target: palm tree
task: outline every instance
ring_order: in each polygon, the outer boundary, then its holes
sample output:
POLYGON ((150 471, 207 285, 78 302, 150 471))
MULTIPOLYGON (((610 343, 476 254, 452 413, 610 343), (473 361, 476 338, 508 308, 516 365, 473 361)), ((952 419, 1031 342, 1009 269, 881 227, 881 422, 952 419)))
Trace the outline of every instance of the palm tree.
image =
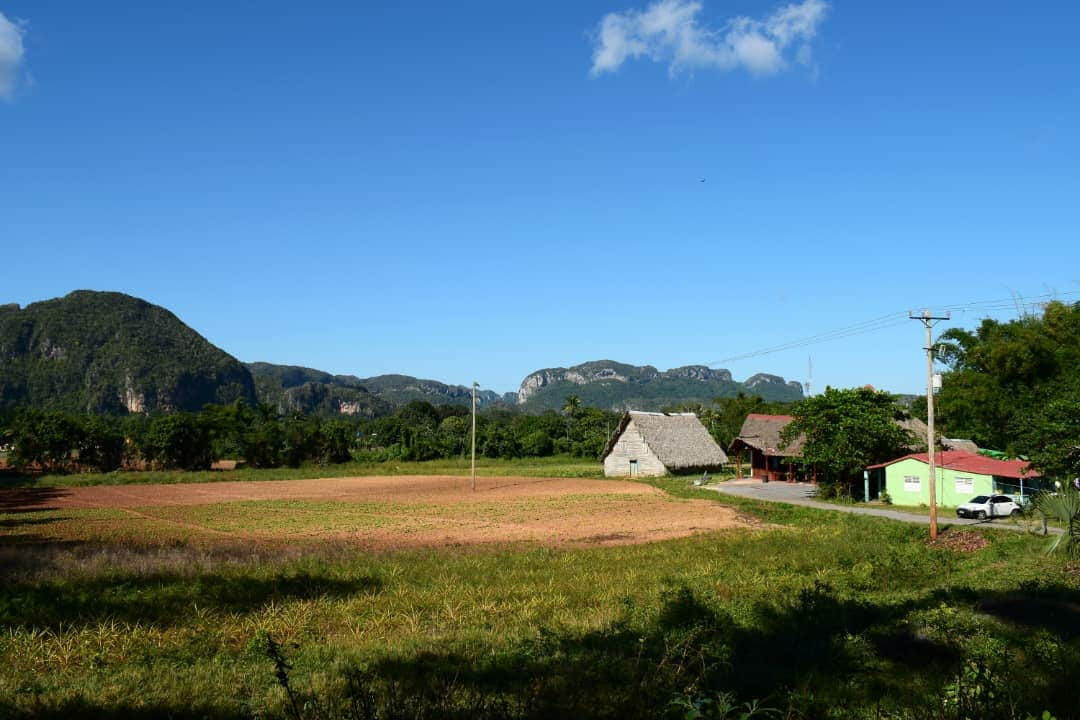
POLYGON ((1046 491, 1038 494, 1033 501, 1033 511, 1046 518, 1060 520, 1064 526, 1064 532, 1054 538, 1046 552, 1051 553, 1062 550, 1067 554, 1074 557, 1080 556, 1080 491, 1071 484, 1056 483, 1056 492, 1046 491))
POLYGON ((571 421, 576 420, 581 407, 581 400, 577 395, 572 394, 567 397, 562 411, 568 415, 567 428, 567 441, 569 444, 570 438, 570 433, 571 421))
POLYGON ((712 408, 702 408, 699 412, 699 418, 708 429, 711 435, 715 436, 715 425, 720 417, 720 413, 716 410, 712 408))

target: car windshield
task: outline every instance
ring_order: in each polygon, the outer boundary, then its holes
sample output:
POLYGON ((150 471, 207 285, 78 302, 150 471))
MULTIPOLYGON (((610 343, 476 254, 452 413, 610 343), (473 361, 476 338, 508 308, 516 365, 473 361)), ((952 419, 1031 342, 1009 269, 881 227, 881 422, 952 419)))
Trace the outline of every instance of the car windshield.
POLYGON ((968 502, 975 504, 984 504, 989 500, 988 496, 977 496, 968 502))

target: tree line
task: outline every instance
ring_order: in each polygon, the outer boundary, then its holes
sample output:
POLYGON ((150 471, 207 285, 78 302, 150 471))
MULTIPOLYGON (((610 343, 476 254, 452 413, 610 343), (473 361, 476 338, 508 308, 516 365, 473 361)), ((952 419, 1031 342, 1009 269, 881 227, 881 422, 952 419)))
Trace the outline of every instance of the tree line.
MULTIPOLYGON (((122 416, 90 415, 22 408, 0 418, 0 448, 6 449, 8 464, 24 471, 57 472, 108 472, 120 469, 196 470, 208 468, 215 459, 236 459, 258 468, 366 461, 418 461, 468 456, 472 445, 472 422, 467 407, 415 401, 401 407, 392 415, 375 419, 341 417, 328 419, 296 412, 282 413, 269 404, 250 405, 239 399, 228 405, 206 405, 201 412, 122 416)), ((560 454, 598 458, 620 414, 582 406, 570 400, 563 413, 549 411, 539 415, 525 415, 503 407, 486 410, 477 416, 476 449, 479 456, 493 458, 539 457, 560 454)))
POLYGON ((1039 315, 1030 313, 1007 322, 984 319, 976 330, 951 329, 944 332, 937 345, 940 361, 947 367, 938 404, 939 420, 951 436, 970 438, 980 445, 1031 458, 1033 465, 1046 474, 1070 478, 1080 475, 1080 304, 1050 302, 1039 315))

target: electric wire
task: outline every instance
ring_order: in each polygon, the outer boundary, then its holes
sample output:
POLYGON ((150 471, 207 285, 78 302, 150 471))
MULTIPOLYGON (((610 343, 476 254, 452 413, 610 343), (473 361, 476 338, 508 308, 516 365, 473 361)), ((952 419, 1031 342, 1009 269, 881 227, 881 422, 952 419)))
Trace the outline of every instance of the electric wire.
MULTIPOLYGON (((726 363, 744 360, 809 346, 881 331, 904 325, 912 317, 917 317, 916 311, 892 313, 844 327, 731 356, 707 363, 711 367, 726 363)), ((1080 291, 1068 291, 1064 292, 1053 292, 1031 296, 1018 295, 1013 297, 984 300, 941 306, 939 310, 961 313, 1016 309, 1026 306, 1044 305, 1049 302, 1064 296, 1080 295, 1080 291)))

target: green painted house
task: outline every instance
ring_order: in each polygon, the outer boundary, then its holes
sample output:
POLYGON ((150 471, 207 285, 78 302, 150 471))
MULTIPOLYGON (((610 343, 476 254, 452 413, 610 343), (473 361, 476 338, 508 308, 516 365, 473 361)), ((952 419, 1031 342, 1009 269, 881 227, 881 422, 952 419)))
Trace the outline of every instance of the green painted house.
MULTIPOLYGON (((1024 497, 1042 488, 1041 476, 1029 468, 1029 463, 1019 460, 1001 460, 961 450, 951 450, 935 453, 937 506, 954 507, 969 501, 975 496, 999 493, 1012 496, 1019 501, 1024 497)), ((872 487, 880 492, 887 492, 893 503, 907 506, 929 505, 929 460, 926 452, 906 456, 868 468, 872 487)))

